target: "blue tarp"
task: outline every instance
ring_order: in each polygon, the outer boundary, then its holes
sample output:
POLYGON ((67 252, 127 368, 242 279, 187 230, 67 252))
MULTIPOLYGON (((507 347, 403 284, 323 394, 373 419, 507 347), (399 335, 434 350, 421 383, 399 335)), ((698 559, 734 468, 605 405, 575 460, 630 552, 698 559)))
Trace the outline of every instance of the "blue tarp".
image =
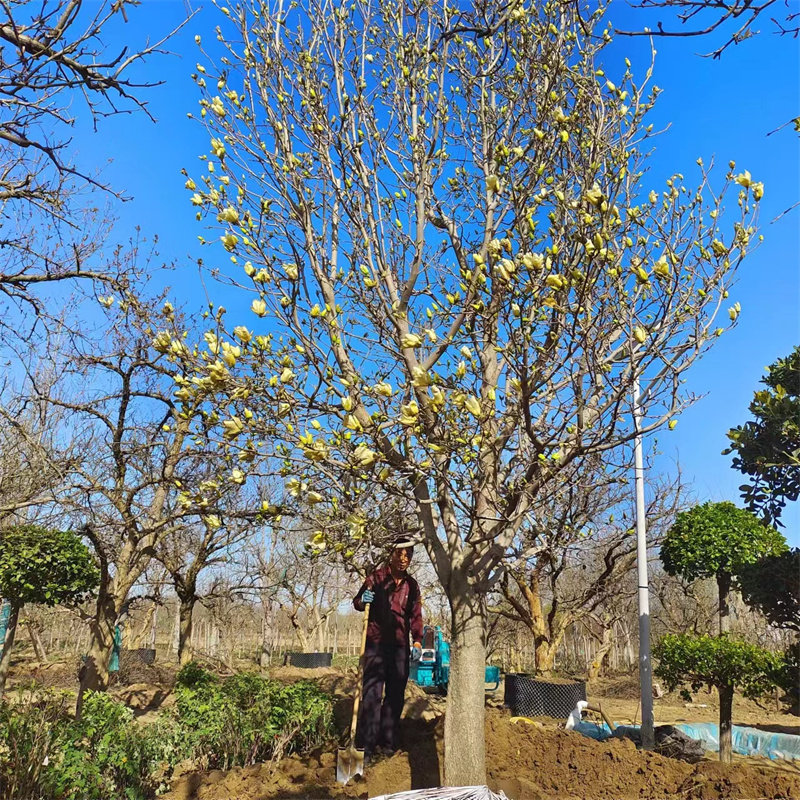
MULTIPOLYGON (((733 725, 732 730, 732 749, 734 753, 750 756, 762 756, 772 759, 800 760, 800 736, 771 732, 749 727, 733 725)), ((679 723, 674 726, 690 737, 702 741, 705 750, 715 752, 719 751, 719 732, 718 725, 714 723, 679 723)), ((582 721, 574 726, 574 730, 587 737, 602 741, 612 736, 610 728, 605 724, 582 721)), ((631 726, 619 725, 616 734, 621 737, 626 729, 638 729, 640 726, 631 726)))

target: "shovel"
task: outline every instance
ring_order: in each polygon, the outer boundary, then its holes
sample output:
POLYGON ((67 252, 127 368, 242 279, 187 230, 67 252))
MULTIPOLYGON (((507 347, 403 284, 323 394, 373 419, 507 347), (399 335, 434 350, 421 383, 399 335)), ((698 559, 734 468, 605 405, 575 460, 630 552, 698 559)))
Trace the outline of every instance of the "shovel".
POLYGON ((364 750, 355 748, 355 739, 360 705, 362 696, 364 667, 364 656, 369 620, 370 603, 366 603, 364 611, 364 621, 358 672, 356 692, 354 699, 352 718, 350 730, 350 743, 348 748, 338 748, 337 761, 337 782, 343 784, 358 776, 363 776, 364 770, 364 750))

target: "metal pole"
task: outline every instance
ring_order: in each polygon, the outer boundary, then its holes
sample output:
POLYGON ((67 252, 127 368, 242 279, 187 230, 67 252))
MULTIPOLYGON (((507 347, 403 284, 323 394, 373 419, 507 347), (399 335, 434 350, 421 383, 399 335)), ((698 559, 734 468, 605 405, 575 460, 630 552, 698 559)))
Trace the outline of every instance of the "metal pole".
POLYGON ((640 388, 638 375, 634 375, 633 392, 634 450, 636 530, 637 540, 637 574, 639 617, 639 665, 641 696, 642 719, 641 732, 643 749, 650 750, 654 749, 654 727, 652 681, 652 667, 650 637, 650 619, 644 488, 644 473, 641 429, 640 388))

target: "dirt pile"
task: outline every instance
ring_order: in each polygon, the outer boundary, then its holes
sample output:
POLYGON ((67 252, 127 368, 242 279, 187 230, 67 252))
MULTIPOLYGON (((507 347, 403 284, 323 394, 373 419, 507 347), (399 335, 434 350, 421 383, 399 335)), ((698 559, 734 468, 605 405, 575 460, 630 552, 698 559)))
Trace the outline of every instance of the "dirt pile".
MULTIPOLYGON (((730 767, 711 760, 691 765, 655 754, 638 752, 631 741, 616 740, 600 743, 567 731, 512 724, 506 711, 488 709, 486 725, 488 782, 491 789, 504 791, 511 800, 677 800, 754 800, 758 798, 800 798, 800 775, 766 767, 735 764, 730 767)), ((171 800, 271 800, 279 798, 364 798, 386 793, 441 785, 442 743, 442 721, 438 715, 436 720, 406 719, 402 727, 407 750, 370 766, 364 779, 344 787, 335 783, 335 752, 333 748, 284 759, 273 772, 266 764, 227 772, 195 773, 181 777, 167 797, 171 800)))

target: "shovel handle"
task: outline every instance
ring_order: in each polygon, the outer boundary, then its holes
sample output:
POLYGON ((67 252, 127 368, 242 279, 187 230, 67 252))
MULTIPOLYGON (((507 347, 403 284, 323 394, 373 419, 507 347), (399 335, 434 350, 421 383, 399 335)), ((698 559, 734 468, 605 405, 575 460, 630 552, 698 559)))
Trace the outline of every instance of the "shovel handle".
POLYGON ((359 712, 363 690, 364 660, 369 621, 370 603, 366 603, 364 610, 364 621, 361 642, 360 656, 359 661, 357 683, 357 689, 354 700, 350 733, 351 747, 355 740, 359 712))

